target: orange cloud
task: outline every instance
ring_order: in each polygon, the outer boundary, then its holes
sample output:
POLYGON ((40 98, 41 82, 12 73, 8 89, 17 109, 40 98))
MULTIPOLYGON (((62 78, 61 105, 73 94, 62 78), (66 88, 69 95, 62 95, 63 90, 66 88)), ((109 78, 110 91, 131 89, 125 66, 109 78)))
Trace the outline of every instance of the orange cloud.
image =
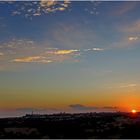
POLYGON ((40 53, 39 55, 35 56, 29 56, 20 58, 16 58, 11 62, 33 62, 44 63, 57 62, 61 62, 67 60, 71 60, 76 54, 73 53, 79 51, 77 50, 52 50, 54 49, 47 51, 44 53, 40 53), (71 54, 73 55, 70 55, 71 54))
POLYGON ((55 51, 54 54, 61 55, 69 54, 79 51, 77 50, 57 50, 59 51, 55 51))
POLYGON ((52 0, 47 1, 45 0, 41 0, 40 5, 43 7, 47 6, 48 7, 53 5, 57 2, 56 1, 52 0))
POLYGON ((37 16, 41 16, 39 15, 51 13, 59 11, 63 11, 69 7, 70 1, 68 0, 61 1, 55 0, 40 0, 38 1, 32 1, 29 3, 24 2, 21 4, 17 4, 17 10, 16 8, 13 12, 12 10, 12 14, 13 16, 18 15, 24 15, 24 17, 32 19, 32 17, 37 16), (22 4, 22 8, 21 6, 22 4))
POLYGON ((46 13, 58 11, 64 11, 68 6, 70 2, 69 0, 65 0, 62 2, 63 1, 49 0, 41 0, 40 3, 40 8, 41 6, 40 10, 41 8, 45 9, 43 11, 47 12, 46 13))
POLYGON ((26 57, 14 59, 14 62, 36 62, 40 60, 45 58, 46 57, 38 56, 28 56, 30 57, 26 57))

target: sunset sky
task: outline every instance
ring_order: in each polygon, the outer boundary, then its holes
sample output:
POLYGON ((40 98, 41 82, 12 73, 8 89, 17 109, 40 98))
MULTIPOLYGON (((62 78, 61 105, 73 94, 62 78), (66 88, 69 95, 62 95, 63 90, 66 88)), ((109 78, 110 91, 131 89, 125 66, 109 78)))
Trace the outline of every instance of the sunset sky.
POLYGON ((120 2, 114 1, 110 2, 104 1, 100 2, 82 1, 66 1, 39 1, 33 2, 29 1, 25 2, 0 2, 0 116, 15 116, 27 113, 31 113, 32 109, 36 113, 51 113, 63 111, 67 112, 108 111, 129 111, 133 109, 140 111, 140 30, 140 2, 120 2))

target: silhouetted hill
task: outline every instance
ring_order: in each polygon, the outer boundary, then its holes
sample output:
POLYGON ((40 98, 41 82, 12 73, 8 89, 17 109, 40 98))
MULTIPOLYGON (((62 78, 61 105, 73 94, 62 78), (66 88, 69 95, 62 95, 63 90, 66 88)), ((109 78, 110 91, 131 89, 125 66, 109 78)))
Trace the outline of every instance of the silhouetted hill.
POLYGON ((28 138, 28 139, 32 138, 36 139, 37 138, 53 138, 51 139, 59 138, 76 138, 86 139, 93 138, 91 139, 98 138, 140 138, 140 132, 139 134, 140 126, 140 113, 133 114, 129 113, 124 113, 119 112, 115 113, 88 113, 70 114, 64 113, 49 115, 28 114, 22 117, 12 118, 6 118, 0 119, 0 138, 16 138, 16 139, 20 138, 24 139, 28 138))

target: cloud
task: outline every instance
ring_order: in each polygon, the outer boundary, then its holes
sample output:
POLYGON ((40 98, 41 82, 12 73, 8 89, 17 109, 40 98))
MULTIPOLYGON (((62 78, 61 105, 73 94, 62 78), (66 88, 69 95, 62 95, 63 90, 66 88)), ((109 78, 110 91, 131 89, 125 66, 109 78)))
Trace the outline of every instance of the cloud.
POLYGON ((135 36, 131 36, 129 37, 125 37, 117 41, 112 43, 108 48, 109 49, 122 48, 134 48, 138 46, 136 46, 139 41, 139 39, 135 36))
POLYGON ((32 62, 45 63, 49 63, 53 61, 49 60, 46 60, 46 57, 40 56, 28 56, 30 57, 17 58, 12 61, 15 62, 32 62))
POLYGON ((89 1, 91 6, 92 7, 86 7, 84 6, 83 8, 84 12, 85 12, 91 15, 98 15, 99 13, 98 6, 103 2, 99 1, 89 1))
POLYGON ((45 57, 37 56, 28 56, 30 57, 17 58, 12 61, 13 62, 18 62, 31 63, 31 62, 33 63, 37 62, 35 63, 45 63, 45 64, 53 62, 52 60, 46 60, 46 58, 45 57))
POLYGON ((125 88, 136 87, 138 85, 136 84, 132 84, 134 83, 130 84, 120 85, 119 88, 125 88))
POLYGON ((57 50, 59 51, 55 51, 54 54, 62 55, 69 54, 79 51, 77 50, 57 50))
POLYGON ((1 56, 5 55, 1 52, 0 51, 0 56, 1 56))
POLYGON ((87 56, 87 52, 91 52, 96 51, 96 52, 105 50, 104 49, 95 47, 94 48, 80 49, 70 48, 72 49, 65 49, 61 47, 61 49, 54 47, 50 45, 52 43, 47 42, 43 44, 39 44, 33 40, 23 39, 15 39, 15 38, 1 43, 0 44, 0 56, 4 56, 2 57, 1 58, 0 65, 3 65, 3 63, 8 66, 5 66, 6 68, 11 67, 18 66, 18 63, 35 63, 40 64, 38 63, 45 64, 52 63, 71 62, 76 63, 80 61, 82 55, 86 54, 87 56))
POLYGON ((129 33, 136 33, 140 32, 140 20, 135 20, 137 21, 133 21, 131 24, 123 26, 122 28, 121 26, 121 31, 129 33))
MULTIPOLYGON (((20 3, 16 3, 16 7, 15 7, 13 12, 12 10, 12 15, 14 16, 18 15, 23 16, 27 18, 30 18, 31 19, 36 16, 40 16, 45 14, 46 15, 50 13, 55 13, 59 11, 63 11, 67 10, 70 6, 71 2, 70 0, 62 0, 64 1, 58 0, 41 0, 37 1, 32 1, 28 2, 22 1, 20 3)), ((90 1, 88 2, 91 4, 91 8, 89 7, 85 8, 85 6, 81 9, 82 11, 87 12, 92 15, 96 15, 100 13, 98 12, 97 8, 100 4, 102 2, 90 1)), ((15 1, 12 2, 8 4, 12 4, 14 6, 15 1)), ((71 8, 70 10, 72 10, 71 8)))
POLYGON ((85 52, 92 51, 102 51, 106 49, 100 48, 89 48, 87 49, 82 50, 85 52))
POLYGON ((82 111, 94 111, 92 110, 101 111, 115 111, 119 108, 117 107, 107 106, 103 107, 91 106, 86 106, 79 104, 73 104, 68 106, 73 109, 79 111, 77 110, 82 111))
POLYGON ((12 14, 14 16, 16 15, 20 15, 22 13, 18 11, 13 11, 12 14))
POLYGON ((71 54, 75 52, 78 52, 78 50, 63 50, 59 49, 61 50, 56 49, 58 50, 46 51, 46 53, 58 55, 62 55, 71 54))
POLYGON ((133 22, 123 25, 121 25, 118 29, 118 31, 122 33, 123 34, 125 35, 120 39, 120 41, 110 44, 112 45, 112 49, 113 47, 116 48, 114 47, 119 48, 123 48, 125 47, 130 48, 130 47, 132 48, 137 47, 138 43, 140 42, 139 38, 140 28, 140 20, 135 20, 137 21, 131 21, 133 22))
POLYGON ((62 2, 54 0, 48 0, 50 1, 45 0, 41 0, 40 2, 40 6, 45 8, 47 11, 47 8, 52 8, 52 10, 57 10, 57 8, 65 8, 69 6, 67 5, 71 2, 69 0, 65 0, 62 2), (55 7, 58 5, 59 5, 59 7, 55 7))
POLYGON ((14 59, 15 62, 32 62, 40 60, 42 57, 38 56, 29 56, 31 57, 26 57, 22 58, 14 59))
POLYGON ((132 36, 127 39, 130 41, 135 41, 139 39, 137 36, 132 36))
POLYGON ((77 21, 71 22, 72 23, 65 21, 67 22, 62 23, 58 23, 56 27, 51 31, 51 37, 53 37, 53 41, 50 37, 51 42, 54 43, 55 43, 63 48, 67 47, 69 49, 91 49, 95 46, 103 46, 99 44, 101 44, 101 39, 103 43, 105 41, 107 41, 103 38, 102 38, 97 34, 95 29, 92 30, 86 25, 82 23, 78 23, 77 21))
POLYGON ((115 10, 115 15, 121 15, 133 10, 137 5, 137 2, 133 2, 129 1, 128 2, 124 2, 118 7, 117 8, 116 12, 115 10))
POLYGON ((139 41, 139 37, 137 36, 131 36, 129 37, 125 37, 123 38, 117 42, 112 43, 110 46, 110 48, 134 48, 135 46, 135 44, 136 46, 139 41))
POLYGON ((105 49, 99 48, 94 48, 91 50, 96 51, 103 51, 105 49))
POLYGON ((99 109, 96 107, 84 106, 85 105, 77 104, 73 104, 69 106, 72 108, 78 110, 88 110, 99 109))
POLYGON ((31 19, 36 16, 40 16, 46 14, 46 15, 50 13, 54 13, 59 11, 63 11, 67 9, 69 6, 71 2, 68 0, 61 1, 53 0, 42 0, 38 1, 31 1, 25 2, 27 1, 21 1, 20 3, 16 3, 15 5, 15 1, 11 2, 13 3, 8 3, 14 6, 16 5, 16 6, 14 9, 13 7, 14 11, 12 11, 12 14, 13 16, 18 15, 26 17, 24 18, 29 18, 31 19))
POLYGON ((120 36, 121 34, 120 39, 117 40, 112 42, 108 47, 107 49, 124 48, 136 48, 140 42, 139 36, 140 30, 140 20, 135 20, 137 21, 133 21, 125 24, 121 24, 118 28, 117 26, 117 32, 119 32, 120 36))
POLYGON ((43 7, 48 7, 54 5, 55 5, 56 1, 52 0, 47 1, 43 0, 41 0, 40 5, 43 7))
POLYGON ((26 63, 31 62, 43 63, 58 62, 68 61, 76 58, 73 57, 78 55, 73 52, 77 52, 77 50, 58 50, 60 49, 55 50, 52 48, 53 49, 48 49, 50 50, 43 52, 45 53, 41 53, 37 56, 28 56, 26 57, 16 58, 12 61, 15 62, 28 62, 26 63))
MULTIPOLYGON (((69 9, 71 2, 71 0, 62 0, 64 1, 58 0, 39 0, 37 1, 20 1, 20 3, 17 3, 15 4, 16 1, 9 1, 11 2, 6 1, 9 5, 10 6, 14 6, 11 8, 15 9, 11 12, 11 11, 9 12, 13 15, 11 16, 16 16, 18 15, 26 17, 24 18, 28 18, 32 19, 34 17, 44 15, 48 15, 50 13, 55 13, 60 11, 64 11, 68 9, 69 10, 73 10, 71 9, 73 8, 69 9)), ((99 13, 97 9, 101 2, 97 1, 89 1, 89 2, 91 6, 90 8, 89 6, 85 8, 85 5, 81 7, 81 11, 87 12, 88 13, 92 15, 96 15, 99 14, 99 13)), ((3 4, 6 2, 1 3, 3 4)))
POLYGON ((51 0, 47 1, 45 0, 41 0, 40 3, 41 10, 42 8, 45 12, 46 13, 54 12, 59 11, 64 11, 69 5, 70 1, 66 0, 65 0, 62 2, 51 0))
POLYGON ((111 88, 129 88, 127 89, 131 88, 134 88, 138 86, 138 84, 134 83, 120 83, 122 84, 117 84, 113 86, 108 87, 111 88))
MULTIPOLYGON (((5 51, 7 53, 14 51, 20 51, 20 49, 23 53, 23 51, 29 50, 33 49, 32 50, 37 47, 37 43, 36 45, 35 42, 33 40, 23 39, 14 39, 13 37, 13 39, 5 41, 6 42, 1 42, 0 45, 0 49, 1 51, 5 51)), ((20 52, 18 52, 20 53, 22 53, 20 52)))
MULTIPOLYGON (((42 63, 46 64, 52 62, 58 62, 69 61, 76 62, 77 58, 80 54, 79 50, 73 49, 60 49, 53 47, 46 43, 44 44, 38 44, 34 41, 33 40, 21 39, 12 39, 5 42, 0 43, 0 56, 4 56, 0 59, 4 61, 8 63, 7 64, 15 62, 22 62, 30 63, 28 62, 37 63, 42 63)), ((1 64, 3 62, 1 61, 0 61, 1 64)))

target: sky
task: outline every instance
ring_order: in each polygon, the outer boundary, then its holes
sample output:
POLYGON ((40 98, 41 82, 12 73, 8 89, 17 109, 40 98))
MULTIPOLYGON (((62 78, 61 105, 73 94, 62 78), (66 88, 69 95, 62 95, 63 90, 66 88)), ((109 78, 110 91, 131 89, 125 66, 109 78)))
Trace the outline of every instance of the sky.
POLYGON ((67 0, 61 1, 44 1, 4 1, 0 1, 0 117, 21 115, 33 112, 38 113, 78 112, 87 112, 91 111, 95 112, 114 111, 129 111, 133 108, 140 112, 140 77, 139 73, 140 69, 140 10, 140 1, 109 1, 71 1, 67 0))

